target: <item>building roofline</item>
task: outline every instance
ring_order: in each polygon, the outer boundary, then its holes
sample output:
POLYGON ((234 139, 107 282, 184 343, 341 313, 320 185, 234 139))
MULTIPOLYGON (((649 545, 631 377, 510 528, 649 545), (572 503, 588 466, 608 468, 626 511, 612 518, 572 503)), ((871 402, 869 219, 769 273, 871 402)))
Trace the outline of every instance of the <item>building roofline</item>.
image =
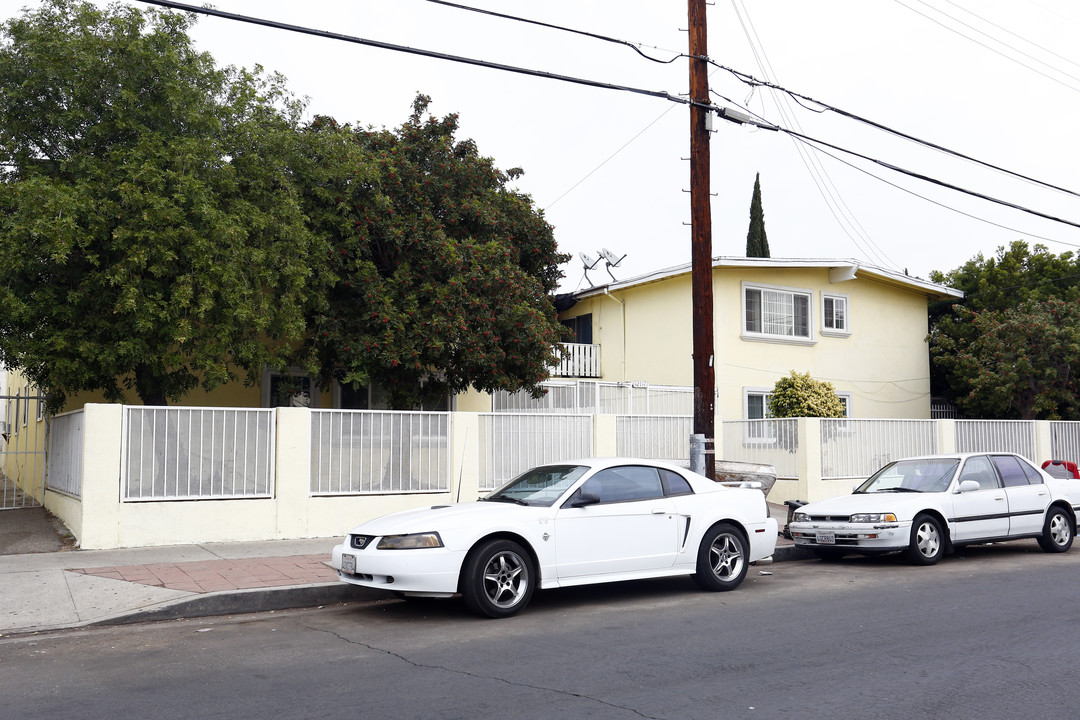
MULTIPOLYGON (((933 299, 964 298, 963 291, 902 273, 882 268, 855 259, 807 259, 726 257, 713 257, 713 269, 729 267, 780 268, 819 268, 828 269, 850 279, 858 277, 875 280, 921 292, 933 299)), ((575 298, 586 298, 664 280, 691 272, 691 263, 666 268, 625 280, 607 283, 575 292, 575 298)))

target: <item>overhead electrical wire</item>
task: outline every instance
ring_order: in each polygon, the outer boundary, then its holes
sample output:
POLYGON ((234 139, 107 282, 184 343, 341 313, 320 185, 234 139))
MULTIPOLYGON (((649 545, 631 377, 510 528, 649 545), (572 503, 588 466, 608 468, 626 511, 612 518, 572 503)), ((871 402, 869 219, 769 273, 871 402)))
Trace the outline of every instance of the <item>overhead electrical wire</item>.
MULTIPOLYGON (((802 147, 796 144, 796 150, 826 205, 840 228, 863 254, 874 258, 877 263, 899 268, 873 240, 847 204, 825 168, 813 154, 806 153, 802 147)), ((767 75, 775 75, 760 39, 745 7, 740 0, 732 0, 732 5, 757 63, 762 72, 767 75)), ((783 104, 774 98, 777 110, 788 126, 799 128, 798 119, 783 104)))
POLYGON ((629 47, 646 59, 661 64, 669 64, 682 57, 688 57, 684 54, 678 53, 666 60, 658 59, 646 54, 640 49, 641 45, 627 41, 595 33, 570 28, 562 26, 493 11, 460 4, 443 0, 425 0, 429 2, 458 9, 525 23, 585 36, 607 42, 623 45, 629 47))
POLYGON ((216 17, 277 29, 347 42, 388 50, 453 62, 593 87, 655 97, 690 106, 700 105, 707 108, 711 106, 662 91, 656 91, 536 70, 444 53, 405 46, 275 21, 167 0, 138 0, 147 4, 216 17))
MULTIPOLYGON (((942 0, 946 3, 1009 35, 1065 62, 1080 68, 1080 64, 1041 45, 1013 32, 1007 28, 988 19, 970 10, 951 0, 942 0)), ((1008 48, 1013 46, 1006 45, 1008 48)), ((1045 63, 1049 67, 1053 67, 1045 63)))
MULTIPOLYGON (((894 0, 897 4, 954 33, 1006 59, 1065 87, 1076 92, 1080 92, 1080 88, 1044 72, 1007 54, 940 21, 921 11, 906 4, 901 0, 894 0)), ((940 10, 936 10, 941 14, 992 39, 992 37, 949 15, 940 10)), ((1041 64, 1049 67, 1067 77, 1080 81, 1077 77, 1053 67, 1042 61, 1035 59, 1041 64)), ((993 40, 1023 55, 1030 56, 995 39, 993 40)))
MULTIPOLYGON (((535 70, 415 48, 284 23, 167 0, 138 0, 147 4, 294 32, 443 60, 595 87, 656 97, 680 104, 705 107, 711 110, 718 110, 713 104, 700 103, 662 91, 655 91, 535 70)), ((1079 228, 1080 224, 1044 213, 1019 205, 926 176, 765 121, 762 127, 779 131, 807 142, 819 144, 863 159, 899 173, 978 198, 1052 221, 1079 228)), ((714 63, 722 69, 747 78, 751 76, 714 63)), ((1074 194, 1067 190, 1033 180, 1031 181, 1074 194)), ((767 87, 772 84, 754 79, 754 83, 767 87)), ((790 94, 786 89, 776 86, 777 89, 790 94)))
MULTIPOLYGON (((746 73, 709 60, 709 63, 732 74, 747 85, 764 87, 784 93, 798 100, 805 100, 829 111, 847 118, 870 126, 906 140, 1014 177, 1025 181, 1080 198, 1078 192, 1031 177, 970 156, 929 141, 921 139, 891 127, 783 87, 777 84, 756 78, 746 73)), ((803 108, 813 110, 800 103, 803 108)))

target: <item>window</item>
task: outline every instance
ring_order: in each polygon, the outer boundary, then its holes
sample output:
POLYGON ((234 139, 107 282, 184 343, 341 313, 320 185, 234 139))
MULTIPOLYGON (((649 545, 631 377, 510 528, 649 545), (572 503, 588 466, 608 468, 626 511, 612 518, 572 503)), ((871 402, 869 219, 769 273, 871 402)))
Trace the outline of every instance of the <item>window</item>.
POLYGON ((281 373, 269 370, 264 371, 262 383, 262 407, 318 407, 319 393, 318 386, 305 372, 298 368, 293 368, 288 371, 281 373))
POLYGON ((660 472, 665 494, 671 496, 693 494, 693 491, 686 479, 675 473, 661 468, 660 472))
POLYGON ((850 334, 848 315, 848 297, 840 295, 823 295, 823 301, 821 331, 826 334, 850 334))
POLYGON ((811 340, 810 291, 744 286, 744 334, 796 340, 811 340))
POLYGON ((606 503, 653 499, 663 497, 664 493, 657 468, 637 466, 624 466, 599 471, 582 486, 579 493, 591 493, 597 495, 600 503, 606 503))
POLYGON ((590 313, 559 321, 565 326, 575 333, 569 342, 581 344, 592 344, 592 314, 590 313))
POLYGON ((1005 487, 1011 487, 1026 486, 1030 483, 1019 462, 1013 456, 990 456, 999 473, 1005 487))
POLYGON ((770 417, 768 409, 768 402, 773 392, 769 389, 752 388, 744 390, 745 408, 745 416, 748 421, 745 425, 745 441, 753 443, 768 442, 775 442, 775 423, 765 421, 770 417))
POLYGON ((966 461, 959 477, 959 482, 970 480, 976 481, 982 490, 1001 488, 996 473, 989 459, 985 456, 973 456, 966 461))

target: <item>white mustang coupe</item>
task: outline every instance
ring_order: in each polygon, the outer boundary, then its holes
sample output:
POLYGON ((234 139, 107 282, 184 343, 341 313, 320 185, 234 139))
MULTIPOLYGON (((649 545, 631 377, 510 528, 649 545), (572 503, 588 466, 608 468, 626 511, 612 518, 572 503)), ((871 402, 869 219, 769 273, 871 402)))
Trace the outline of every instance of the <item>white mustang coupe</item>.
POLYGON ((405 596, 447 597, 460 592, 471 611, 496 619, 516 614, 528 603, 535 589, 689 574, 706 590, 733 590, 743 581, 749 564, 772 555, 777 539, 777 521, 770 517, 764 495, 759 489, 725 486, 675 466, 649 460, 606 458, 562 462, 532 469, 475 503, 442 505, 396 513, 357 526, 333 551, 332 562, 343 582, 400 593, 405 596))

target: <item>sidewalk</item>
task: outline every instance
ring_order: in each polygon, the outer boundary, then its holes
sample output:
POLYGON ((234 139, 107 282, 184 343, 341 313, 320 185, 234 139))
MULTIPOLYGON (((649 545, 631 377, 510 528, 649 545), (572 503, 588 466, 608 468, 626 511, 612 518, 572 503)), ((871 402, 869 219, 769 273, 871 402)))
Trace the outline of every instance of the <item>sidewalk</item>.
MULTIPOLYGON (((319 606, 332 603, 385 598, 387 593, 342 584, 328 564, 332 547, 342 539, 332 538, 135 548, 115 550, 67 550, 0 555, 0 636, 102 624, 117 624, 319 606)), ((792 560, 807 556, 781 535, 773 561, 792 560)), ((786 506, 769 504, 782 529, 786 522, 786 506)))

